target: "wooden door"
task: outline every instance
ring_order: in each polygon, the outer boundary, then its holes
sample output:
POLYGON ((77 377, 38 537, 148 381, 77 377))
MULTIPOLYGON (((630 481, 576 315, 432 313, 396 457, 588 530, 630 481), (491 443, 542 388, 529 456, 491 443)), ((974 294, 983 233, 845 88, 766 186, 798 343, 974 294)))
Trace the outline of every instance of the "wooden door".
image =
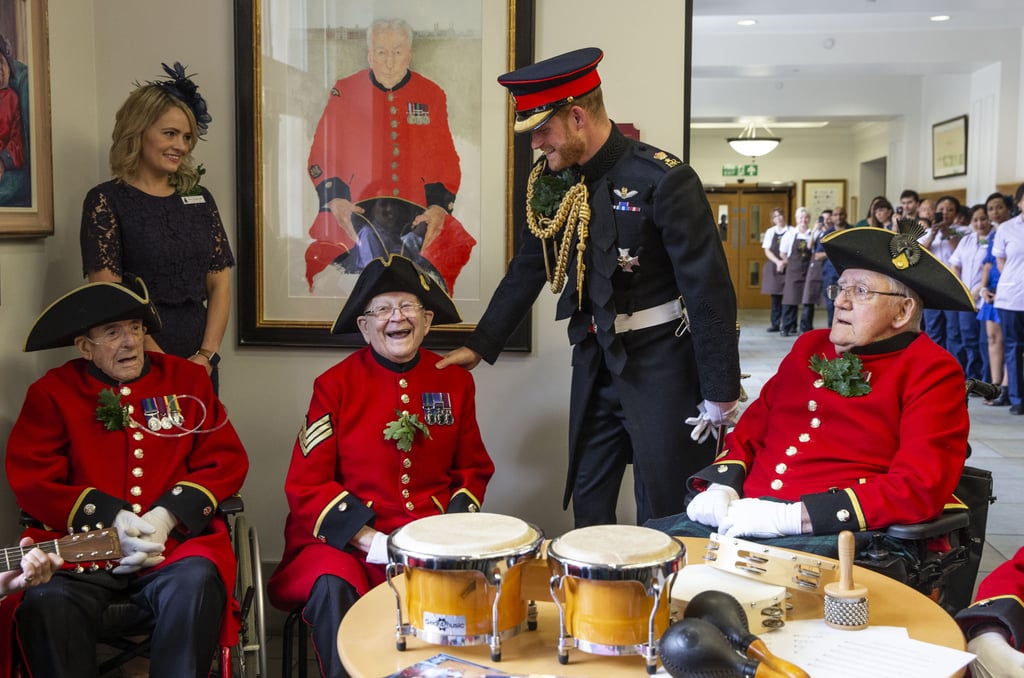
POLYGON ((761 246, 764 232, 771 226, 771 211, 777 207, 782 209, 788 220, 790 195, 786 190, 769 190, 754 188, 726 188, 707 190, 707 198, 715 215, 737 297, 738 307, 745 309, 768 308, 771 300, 760 292, 761 268, 765 258, 761 246))
POLYGON ((771 212, 778 207, 788 216, 788 194, 776 192, 744 192, 739 195, 738 211, 739 215, 735 244, 737 265, 732 279, 736 288, 738 307, 746 309, 770 307, 770 298, 760 292, 762 266, 765 260, 762 244, 764 233, 771 227, 771 212))

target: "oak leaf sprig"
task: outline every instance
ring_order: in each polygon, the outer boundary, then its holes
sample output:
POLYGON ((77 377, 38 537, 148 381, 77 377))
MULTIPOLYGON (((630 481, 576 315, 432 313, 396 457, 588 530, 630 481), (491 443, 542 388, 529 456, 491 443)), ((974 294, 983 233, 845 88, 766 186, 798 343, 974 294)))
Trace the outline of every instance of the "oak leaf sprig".
POLYGON ((111 431, 123 429, 128 426, 130 419, 128 408, 122 404, 119 393, 113 389, 105 389, 100 391, 98 399, 100 403, 96 410, 96 419, 104 424, 105 428, 111 431))
POLYGON ((421 432, 429 439, 431 435, 426 424, 418 419, 418 415, 396 410, 397 420, 389 422, 383 431, 385 440, 394 440, 398 449, 404 452, 410 452, 417 430, 421 432))
POLYGON ((812 355, 810 359, 810 368, 821 376, 824 386, 845 397, 853 397, 866 395, 871 392, 870 379, 870 373, 864 374, 862 361, 854 354, 847 352, 832 360, 826 360, 824 356, 812 355))

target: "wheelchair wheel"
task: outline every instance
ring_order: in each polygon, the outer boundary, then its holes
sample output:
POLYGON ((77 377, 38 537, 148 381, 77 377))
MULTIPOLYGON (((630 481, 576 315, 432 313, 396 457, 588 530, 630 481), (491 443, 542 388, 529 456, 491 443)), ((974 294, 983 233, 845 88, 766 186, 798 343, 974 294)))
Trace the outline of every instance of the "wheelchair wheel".
POLYGON ((233 668, 235 675, 245 678, 267 677, 266 643, 264 617, 264 601, 259 538, 255 527, 249 527, 244 516, 240 515, 234 519, 233 537, 238 567, 235 593, 241 607, 240 644, 233 649, 233 668))

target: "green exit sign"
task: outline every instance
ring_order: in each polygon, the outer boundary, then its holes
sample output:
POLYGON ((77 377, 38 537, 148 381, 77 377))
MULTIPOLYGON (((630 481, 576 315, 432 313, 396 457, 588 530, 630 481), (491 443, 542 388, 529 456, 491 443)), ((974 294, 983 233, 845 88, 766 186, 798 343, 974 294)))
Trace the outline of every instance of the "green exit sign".
POLYGON ((722 165, 722 177, 754 177, 758 176, 758 165, 754 164, 748 164, 744 165, 722 165))

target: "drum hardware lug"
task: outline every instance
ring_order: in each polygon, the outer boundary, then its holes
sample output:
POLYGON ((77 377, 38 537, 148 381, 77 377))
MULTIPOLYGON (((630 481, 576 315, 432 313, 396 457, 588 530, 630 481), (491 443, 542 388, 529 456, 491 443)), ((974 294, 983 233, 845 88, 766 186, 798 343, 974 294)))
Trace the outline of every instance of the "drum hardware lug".
POLYGON ((396 614, 397 618, 396 631, 396 649, 399 651, 405 651, 407 646, 404 636, 405 627, 402 619, 401 604, 401 598, 399 592, 394 583, 393 578, 404 571, 402 564, 395 562, 389 562, 386 568, 386 576, 388 584, 395 596, 396 602, 396 614))
POLYGON ((563 579, 562 575, 557 574, 550 576, 549 585, 552 600, 558 609, 559 619, 558 660, 560 664, 564 665, 568 664, 568 647, 574 646, 574 641, 566 634, 565 611, 565 607, 556 592, 561 589, 563 579))
POLYGON ((538 609, 535 601, 531 599, 528 603, 527 622, 527 629, 530 631, 535 631, 538 627, 538 609))
POLYGON ((492 633, 490 645, 491 649, 491 660, 497 662, 501 661, 501 635, 499 629, 499 604, 502 594, 502 576, 500 571, 495 569, 493 575, 495 590, 495 595, 492 607, 492 633))

